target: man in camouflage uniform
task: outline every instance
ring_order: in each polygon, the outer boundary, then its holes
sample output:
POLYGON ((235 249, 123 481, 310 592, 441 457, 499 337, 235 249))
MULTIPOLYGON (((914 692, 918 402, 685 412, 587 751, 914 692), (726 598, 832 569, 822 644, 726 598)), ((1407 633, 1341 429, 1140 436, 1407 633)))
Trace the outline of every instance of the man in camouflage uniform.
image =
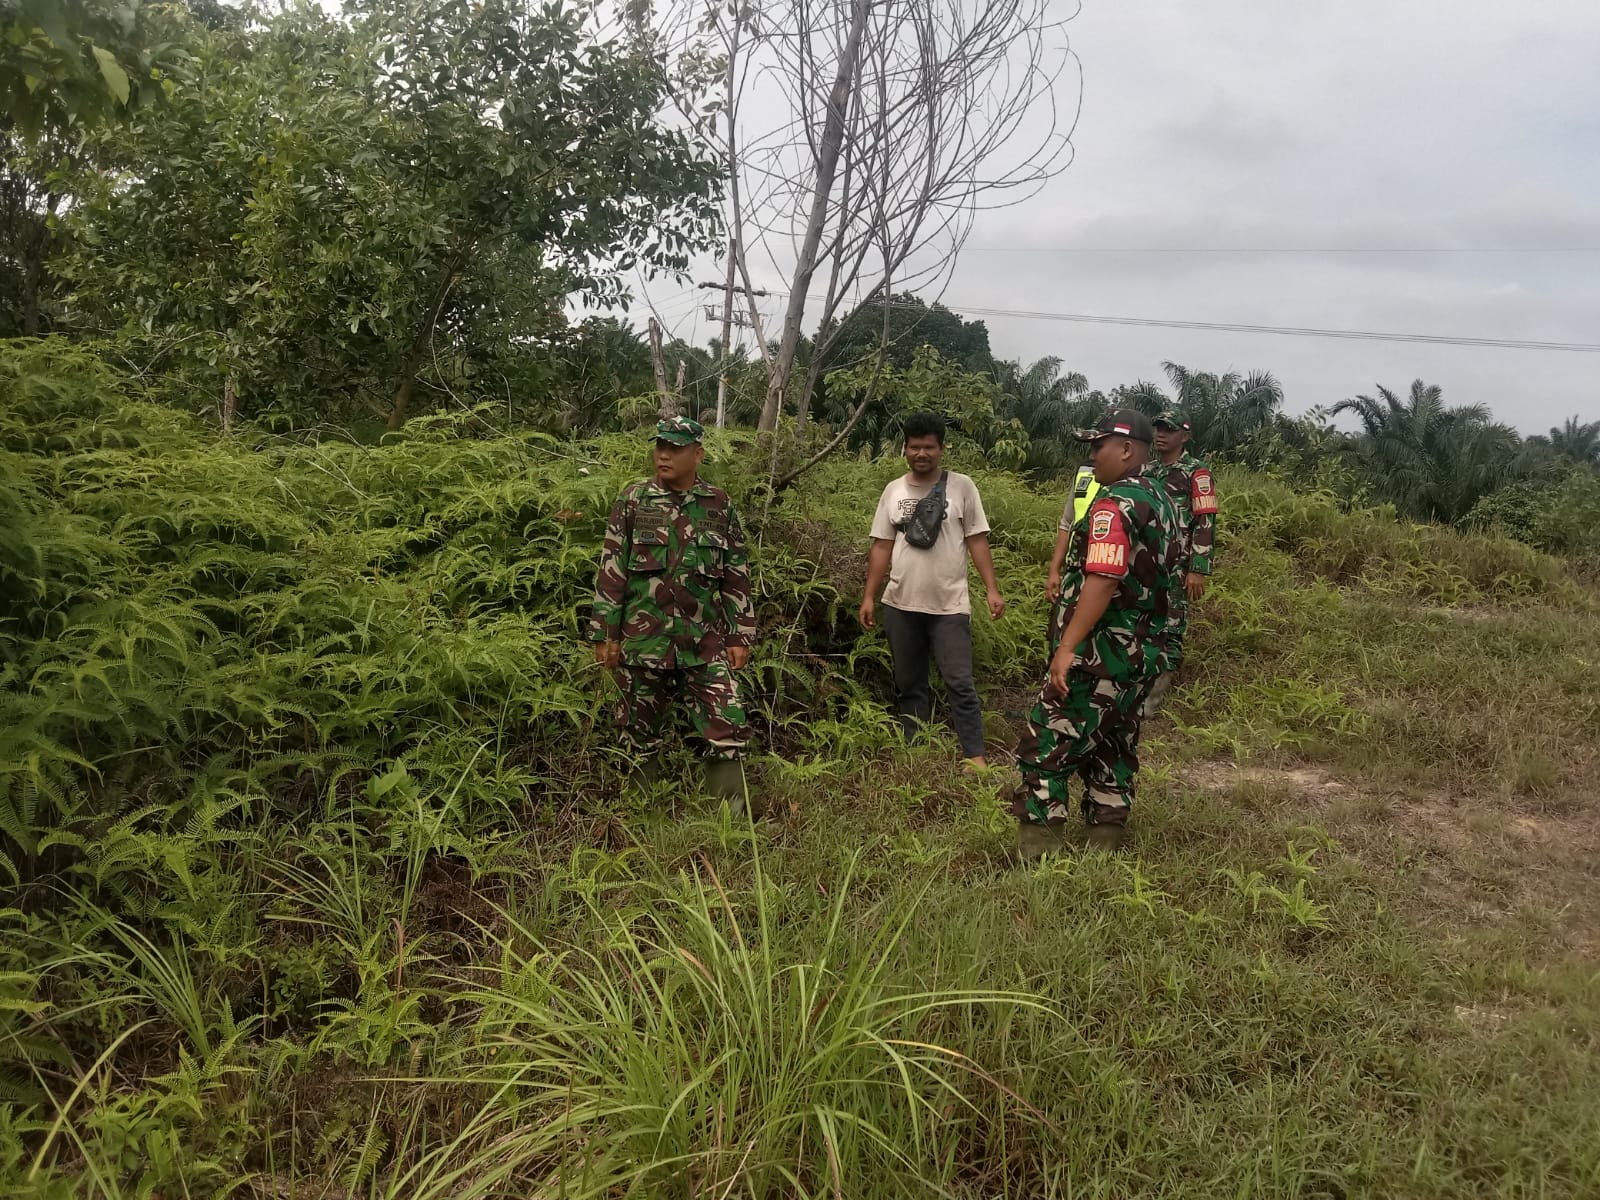
POLYGON ((615 714, 622 742, 634 754, 635 770, 649 779, 657 768, 654 756, 666 739, 675 704, 684 706, 705 749, 707 788, 742 813, 748 797, 742 762, 750 733, 733 672, 745 667, 756 632, 745 540, 727 493, 698 479, 704 429, 697 421, 677 416, 657 423, 653 478, 628 485, 611 510, 602 550, 590 627, 597 663, 615 674, 622 694, 615 714))
POLYGON ((1171 608, 1176 558, 1169 551, 1178 520, 1164 489, 1144 472, 1154 434, 1148 419, 1134 409, 1114 409, 1095 428, 1074 435, 1092 444, 1091 459, 1101 489, 1081 524, 1074 527, 1052 628, 1062 631, 1052 643, 1049 674, 1033 706, 1016 755, 1023 779, 1011 809, 1019 819, 1019 851, 1025 860, 1058 847, 1076 778, 1081 777, 1086 789, 1081 808, 1088 825, 1090 846, 1113 849, 1120 844, 1135 792, 1140 704, 1158 669, 1171 608))
POLYGON ((1187 451, 1191 425, 1183 412, 1176 407, 1167 409, 1154 419, 1156 460, 1147 470, 1163 483, 1179 519, 1179 585, 1174 594, 1174 611, 1161 666, 1144 703, 1143 716, 1152 716, 1161 706, 1174 684, 1181 665, 1189 605, 1203 597, 1212 568, 1218 502, 1214 479, 1208 466, 1187 451))

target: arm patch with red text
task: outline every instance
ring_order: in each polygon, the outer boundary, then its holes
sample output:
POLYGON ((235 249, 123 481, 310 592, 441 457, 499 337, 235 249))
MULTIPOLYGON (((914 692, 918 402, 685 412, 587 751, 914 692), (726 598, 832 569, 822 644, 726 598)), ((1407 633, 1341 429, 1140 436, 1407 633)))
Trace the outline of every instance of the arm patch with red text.
POLYGON ((1116 577, 1125 576, 1128 570, 1129 542, 1125 523, 1119 507, 1112 499, 1100 499, 1095 502, 1088 515, 1088 540, 1084 566, 1085 572, 1116 577))
POLYGON ((1193 472, 1191 486, 1191 511, 1197 515, 1215 514, 1218 510, 1218 503, 1213 478, 1209 469, 1201 467, 1193 472))

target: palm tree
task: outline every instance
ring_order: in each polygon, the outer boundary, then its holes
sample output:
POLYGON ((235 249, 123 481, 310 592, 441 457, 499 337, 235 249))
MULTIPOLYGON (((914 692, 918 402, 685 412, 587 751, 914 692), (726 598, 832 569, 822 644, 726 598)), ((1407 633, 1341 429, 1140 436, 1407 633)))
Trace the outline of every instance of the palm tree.
POLYGON ((1395 504, 1398 510, 1413 518, 1455 522, 1465 516, 1481 497, 1512 481, 1522 443, 1513 429, 1493 421, 1484 405, 1447 406, 1439 387, 1417 379, 1405 399, 1379 385, 1377 397, 1361 395, 1337 402, 1329 415, 1354 412, 1363 429, 1353 451, 1376 493, 1395 504))
POLYGON ((998 416, 1018 421, 1028 436, 1028 451, 1022 469, 1032 475, 1058 471, 1082 456, 1074 455, 1070 433, 1087 422, 1085 399, 1088 389, 1087 379, 1079 372, 1062 373, 1060 358, 1047 355, 1024 369, 1019 361, 1006 360, 996 364, 996 377, 1002 394, 998 416))
POLYGON ((1579 463, 1591 466, 1600 466, 1600 421, 1582 423, 1574 416, 1568 418, 1562 427, 1551 428, 1547 441, 1554 451, 1579 463))
POLYGON ((1134 408, 1153 419, 1173 403, 1157 384, 1141 379, 1130 385, 1119 385, 1112 390, 1110 401, 1111 406, 1134 408))
POLYGON ((1284 399, 1283 387, 1270 372, 1252 372, 1244 376, 1232 371, 1219 375, 1208 372, 1195 372, 1182 365, 1168 361, 1162 365, 1191 425, 1191 444, 1199 455, 1240 451, 1256 432, 1271 427, 1284 399))

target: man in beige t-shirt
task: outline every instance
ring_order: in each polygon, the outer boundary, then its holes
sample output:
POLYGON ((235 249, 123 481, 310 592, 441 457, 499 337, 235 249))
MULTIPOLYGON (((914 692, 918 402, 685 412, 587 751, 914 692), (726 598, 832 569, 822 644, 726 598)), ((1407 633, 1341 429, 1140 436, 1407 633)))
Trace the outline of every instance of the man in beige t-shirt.
POLYGON ((929 495, 941 479, 945 423, 936 413, 917 413, 904 422, 904 452, 911 472, 891 482, 882 493, 873 519, 865 596, 858 612, 862 625, 870 629, 876 625, 877 597, 882 588, 883 617, 894 666, 898 710, 908 741, 931 714, 928 670, 930 658, 937 663, 950 701, 953 722, 966 761, 986 766, 980 706, 973 676, 968 565, 969 554, 985 585, 991 619, 999 619, 1006 605, 997 585, 988 539, 988 524, 976 486, 968 476, 951 472, 946 480, 945 518, 933 545, 923 550, 905 540, 904 527, 919 501, 929 495))

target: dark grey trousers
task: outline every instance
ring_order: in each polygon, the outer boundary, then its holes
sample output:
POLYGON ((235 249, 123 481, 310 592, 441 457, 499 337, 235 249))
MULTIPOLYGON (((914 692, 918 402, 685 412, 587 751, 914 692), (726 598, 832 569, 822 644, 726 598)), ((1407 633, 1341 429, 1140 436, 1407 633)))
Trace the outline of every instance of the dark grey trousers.
POLYGON ((970 614, 935 615, 903 610, 886 605, 881 607, 882 621, 893 659, 897 708, 908 742, 930 717, 929 660, 937 664, 949 700, 952 720, 964 757, 976 757, 985 754, 980 704, 974 680, 970 614))

